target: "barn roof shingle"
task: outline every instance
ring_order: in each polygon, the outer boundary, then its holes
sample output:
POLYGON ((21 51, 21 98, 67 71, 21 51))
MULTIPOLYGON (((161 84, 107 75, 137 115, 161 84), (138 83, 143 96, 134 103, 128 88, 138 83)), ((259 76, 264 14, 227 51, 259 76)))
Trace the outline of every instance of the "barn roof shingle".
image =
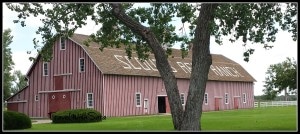
MULTIPOLYGON (((91 42, 89 47, 85 46, 83 42, 88 39, 88 35, 75 34, 69 38, 75 42, 83 48, 94 62, 103 74, 131 75, 144 76, 149 76, 160 77, 159 73, 155 66, 156 62, 153 54, 150 54, 149 59, 144 62, 139 61, 137 58, 137 54, 133 52, 132 54, 132 58, 128 60, 126 53, 124 49, 112 48, 106 48, 102 51, 99 50, 99 46, 96 42, 91 42)), ((208 80, 225 81, 241 81, 252 82, 256 81, 241 65, 233 61, 222 55, 216 54, 212 54, 212 64, 208 76, 208 80)), ((183 59, 181 57, 181 51, 177 49, 172 49, 172 56, 169 56, 168 60, 174 71, 176 78, 182 78, 189 79, 191 71, 191 62, 192 64, 191 52, 189 52, 189 55, 183 59)))

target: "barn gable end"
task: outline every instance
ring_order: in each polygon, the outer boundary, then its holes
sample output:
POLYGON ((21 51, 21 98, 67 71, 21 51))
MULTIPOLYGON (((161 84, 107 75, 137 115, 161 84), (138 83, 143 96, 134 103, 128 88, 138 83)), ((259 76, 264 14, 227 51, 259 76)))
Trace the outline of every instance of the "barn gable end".
POLYGON ((22 103, 18 103, 19 111, 25 113, 31 117, 48 117, 49 109, 49 101, 53 95, 57 98, 59 96, 64 97, 66 94, 70 104, 67 104, 70 109, 85 108, 87 107, 86 101, 87 97, 87 93, 93 92, 95 100, 94 100, 93 104, 99 106, 94 108, 99 111, 103 111, 102 90, 103 85, 102 84, 103 76, 101 72, 96 65, 89 56, 80 45, 73 41, 68 38, 65 42, 65 49, 63 50, 60 49, 60 40, 56 41, 53 47, 53 58, 47 63, 48 73, 46 76, 44 73, 44 63, 42 60, 40 55, 37 56, 35 62, 33 62, 30 68, 27 73, 28 83, 29 83, 28 87, 23 89, 14 95, 7 99, 8 103, 14 102, 17 96, 21 96, 21 99, 27 101, 22 103), (84 59, 85 63, 85 68, 84 72, 79 72, 79 60, 80 58, 84 59), (57 82, 62 87, 56 86, 57 82), (36 102, 36 95, 38 99, 36 102))

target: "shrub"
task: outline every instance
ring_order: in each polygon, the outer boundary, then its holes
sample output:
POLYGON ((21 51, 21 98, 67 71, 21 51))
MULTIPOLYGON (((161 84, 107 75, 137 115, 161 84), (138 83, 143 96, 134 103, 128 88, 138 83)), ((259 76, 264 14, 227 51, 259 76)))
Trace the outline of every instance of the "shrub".
POLYGON ((9 130, 20 129, 24 129, 31 128, 32 126, 32 124, 31 120, 28 116, 23 113, 12 111, 4 111, 4 130, 9 130))
POLYGON ((102 117, 101 113, 93 109, 73 109, 71 110, 59 111, 55 113, 52 114, 52 122, 55 123, 78 123, 95 122, 102 121, 102 117))

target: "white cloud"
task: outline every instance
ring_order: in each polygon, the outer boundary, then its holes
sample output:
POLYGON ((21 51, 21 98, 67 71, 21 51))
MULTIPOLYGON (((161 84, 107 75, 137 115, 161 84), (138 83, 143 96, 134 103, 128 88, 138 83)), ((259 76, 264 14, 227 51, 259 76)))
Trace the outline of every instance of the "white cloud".
MULTIPOLYGON (((15 12, 13 12, 9 9, 7 7, 5 4, 6 3, 2 3, 3 10, 2 8, 3 13, 2 11, 3 17, 3 21, 2 19, 3 25, 3 30, 10 28, 10 29, 14 29, 15 29, 16 25, 14 24, 12 20, 17 16, 17 13, 15 12)), ((13 36, 16 32, 13 30, 12 30, 12 34, 13 36)))
POLYGON ((90 19, 92 18, 89 16, 87 18, 86 24, 87 23, 86 25, 81 28, 79 28, 74 32, 80 34, 89 35, 93 33, 95 33, 103 26, 100 24, 96 25, 94 21, 90 19))
POLYGON ((36 53, 29 54, 28 55, 26 51, 15 51, 14 53, 13 51, 12 59, 14 63, 15 63, 14 68, 12 72, 16 70, 19 70, 23 73, 21 74, 26 74, 28 70, 29 70, 32 63, 29 59, 29 57, 35 57, 36 53))

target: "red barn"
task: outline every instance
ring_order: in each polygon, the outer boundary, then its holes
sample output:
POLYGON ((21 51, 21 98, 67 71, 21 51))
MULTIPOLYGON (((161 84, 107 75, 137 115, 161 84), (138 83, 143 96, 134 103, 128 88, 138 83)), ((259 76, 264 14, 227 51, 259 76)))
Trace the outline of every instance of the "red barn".
MULTIPOLYGON (((130 60, 123 49, 109 48, 105 48, 102 53, 96 43, 91 43, 89 47, 83 45, 84 40, 89 37, 85 35, 75 34, 66 40, 62 38, 56 42, 53 48, 53 59, 49 62, 43 62, 38 54, 37 60, 33 63, 27 73, 28 85, 23 89, 14 95, 7 99, 8 110, 12 110, 24 113, 31 117, 49 117, 49 113, 55 112, 59 110, 85 108, 93 108, 107 116, 121 116, 151 114, 166 113, 170 113, 169 105, 164 85, 155 64, 156 64, 154 56, 150 54, 150 58, 144 62, 139 61, 136 54, 133 52, 133 56, 130 60)), ((203 105, 203 111, 225 110, 247 108, 253 108, 254 102, 254 85, 255 79, 240 65, 222 55, 212 54, 212 64, 210 68, 203 105)), ((182 105, 185 105, 187 95, 189 86, 189 79, 191 71, 191 51, 188 56, 182 60, 180 50, 173 50, 172 56, 169 56, 169 62, 177 79, 182 105)))

